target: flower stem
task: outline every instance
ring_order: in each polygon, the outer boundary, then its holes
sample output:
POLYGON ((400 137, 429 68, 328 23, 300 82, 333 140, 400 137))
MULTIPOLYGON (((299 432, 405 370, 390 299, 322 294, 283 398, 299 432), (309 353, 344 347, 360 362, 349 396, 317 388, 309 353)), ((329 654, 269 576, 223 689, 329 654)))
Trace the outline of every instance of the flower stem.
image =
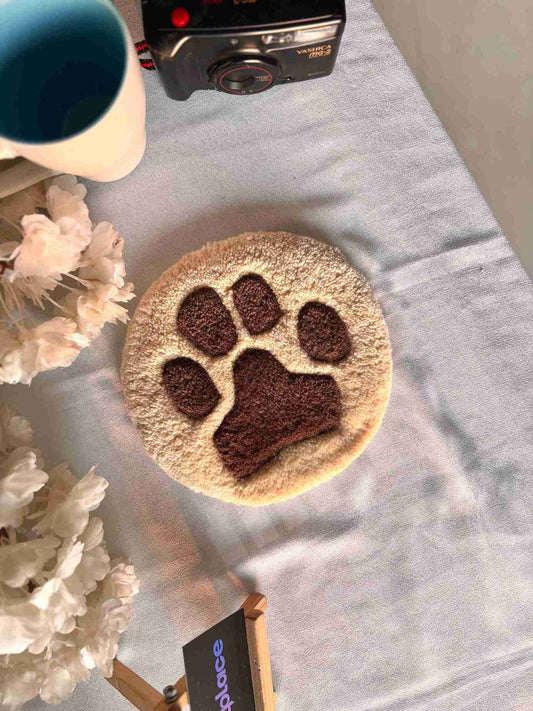
POLYGON ((63 275, 66 276, 67 276, 76 281, 80 283, 84 286, 86 286, 86 281, 88 280, 82 280, 81 278, 76 276, 72 273, 67 273, 63 275))
MULTIPOLYGON (((23 302, 20 300, 16 290, 10 282, 4 282, 3 285, 6 292, 6 300, 7 298, 7 291, 9 291, 9 294, 14 303, 19 315, 19 322, 24 322, 25 317, 27 317, 33 322, 34 326, 38 325, 34 318, 32 317, 30 313, 25 310, 23 302)), ((16 324, 18 329, 17 322, 10 318, 10 321, 16 324)))
POLYGON ((80 290, 67 285, 62 281, 57 281, 55 285, 60 286, 72 292, 77 292, 80 290))
POLYGON ((45 292, 43 292, 43 297, 51 303, 62 312, 66 312, 66 309, 49 296, 49 294, 45 292))
MULTIPOLYGON (((14 324, 20 332, 20 328, 18 322, 11 317, 11 312, 8 307, 1 290, 0 291, 0 304, 10 324, 14 324)), ((2 284, 5 290, 6 284, 2 284)))

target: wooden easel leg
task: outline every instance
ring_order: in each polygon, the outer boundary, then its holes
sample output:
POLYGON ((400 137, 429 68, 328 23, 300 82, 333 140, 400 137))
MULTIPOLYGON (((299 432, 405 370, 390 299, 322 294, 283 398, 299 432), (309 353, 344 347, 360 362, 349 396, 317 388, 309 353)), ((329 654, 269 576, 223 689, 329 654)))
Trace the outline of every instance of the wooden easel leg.
POLYGON ((189 703, 185 676, 181 677, 174 685, 177 693, 176 699, 171 702, 167 701, 163 695, 146 682, 134 672, 116 659, 114 660, 113 675, 106 680, 113 686, 140 711, 182 711, 189 703))
POLYGON ((270 658, 269 654, 265 618, 265 612, 267 605, 266 597, 258 593, 253 593, 242 606, 244 611, 248 643, 255 702, 257 711, 275 711, 276 699, 273 689, 270 658))
MULTIPOLYGON (((185 676, 182 676, 174 686, 176 690, 177 694, 177 698, 175 703, 180 711, 189 705, 189 701, 187 689, 186 678, 185 676)), ((167 707, 168 710, 168 704, 167 707)))
POLYGON ((115 658, 113 669, 113 675, 106 680, 113 686, 140 711, 154 711, 164 698, 162 694, 157 691, 134 672, 115 658))

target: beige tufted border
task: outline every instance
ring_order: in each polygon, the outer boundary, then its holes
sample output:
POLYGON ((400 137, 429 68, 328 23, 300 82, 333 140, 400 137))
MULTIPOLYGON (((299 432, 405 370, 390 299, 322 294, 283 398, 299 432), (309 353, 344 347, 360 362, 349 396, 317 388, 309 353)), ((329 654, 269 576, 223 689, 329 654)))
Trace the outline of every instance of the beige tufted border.
POLYGON ((387 405, 391 384, 392 364, 388 333, 380 309, 363 277, 351 267, 338 249, 310 238, 281 233, 250 233, 208 245, 183 257, 152 285, 142 299, 129 326, 122 364, 122 381, 131 416, 140 431, 147 450, 170 476, 197 491, 239 504, 262 505, 287 499, 327 480, 342 470, 359 455, 380 425, 387 405), (213 433, 233 404, 232 363, 248 347, 266 348, 293 372, 328 373, 334 376, 341 390, 343 411, 340 429, 290 446, 248 479, 238 482, 223 465, 212 440, 213 433), (233 315, 239 337, 238 344, 227 356, 212 358, 203 354, 176 332, 175 323, 178 306, 189 292, 205 284, 215 288, 233 315), (312 362, 299 348, 296 325, 298 311, 309 300, 318 300, 334 307, 347 324, 352 344, 351 356, 337 366, 312 362), (191 420, 177 411, 161 384, 161 368, 166 361, 177 356, 191 356, 207 369, 221 395, 221 402, 210 415, 200 422, 191 420), (261 274, 274 290, 284 313, 278 325, 265 335, 252 336, 246 332, 233 305, 230 288, 240 276, 249 273, 261 274))

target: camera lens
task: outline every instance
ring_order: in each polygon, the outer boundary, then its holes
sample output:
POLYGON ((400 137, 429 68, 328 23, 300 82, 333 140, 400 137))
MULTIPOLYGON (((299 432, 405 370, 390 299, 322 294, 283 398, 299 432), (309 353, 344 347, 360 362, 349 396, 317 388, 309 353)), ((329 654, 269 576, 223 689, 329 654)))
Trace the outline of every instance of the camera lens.
POLYGON ((238 56, 224 60, 209 69, 209 79, 213 87, 226 93, 243 95, 257 93, 269 89, 279 76, 280 72, 277 63, 269 58, 254 56, 238 56))
POLYGON ((248 70, 237 69, 230 72, 225 79, 225 83, 231 90, 242 90, 252 86, 255 81, 254 77, 248 70))

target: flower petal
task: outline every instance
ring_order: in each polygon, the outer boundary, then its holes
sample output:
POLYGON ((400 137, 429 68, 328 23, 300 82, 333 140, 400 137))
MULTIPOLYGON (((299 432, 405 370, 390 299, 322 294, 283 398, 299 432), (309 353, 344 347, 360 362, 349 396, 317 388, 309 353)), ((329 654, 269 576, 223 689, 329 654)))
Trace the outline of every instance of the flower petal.
POLYGON ((6 326, 0 325, 0 383, 9 383, 28 382, 23 379, 22 362, 22 346, 17 336, 6 326))
POLYGON ((20 665, 13 668, 0 668, 0 708, 3 711, 19 711, 22 705, 38 694, 43 680, 43 675, 41 671, 36 668, 32 668, 24 665, 20 665))
POLYGON ((54 576, 61 579, 69 578, 74 572, 80 563, 82 559, 84 544, 80 542, 76 542, 76 538, 73 537, 64 541, 57 553, 57 563, 54 572, 54 576))
POLYGON ((9 525, 17 527, 21 524, 24 513, 23 508, 32 501, 34 493, 42 488, 48 479, 48 475, 44 472, 37 468, 37 457, 34 451, 26 447, 19 447, 7 457, 3 473, 0 473, 0 527, 4 527, 9 525))
POLYGON ((18 588, 26 585, 28 581, 38 575, 46 562, 55 556, 56 550, 61 543, 59 539, 53 536, 45 536, 47 537, 0 547, 0 582, 13 588, 18 588))
POLYGON ((25 373, 30 379, 41 372, 59 367, 67 367, 76 359, 81 349, 81 345, 76 342, 76 324, 71 319, 56 317, 32 329, 27 330, 21 334, 22 344, 22 366, 25 373))
POLYGON ((50 705, 56 705, 60 703, 64 700, 70 697, 75 687, 75 682, 72 678, 68 670, 61 666, 51 663, 45 676, 40 692, 41 699, 50 705))
POLYGON ((47 276, 53 274, 66 274, 76 268, 80 260, 81 253, 88 243, 87 235, 77 232, 77 223, 71 218, 63 217, 54 222, 42 214, 25 215, 21 221, 24 234, 21 245, 14 262, 14 271, 24 277, 39 276, 47 276))
POLYGON ((84 552, 87 552, 101 545, 104 534, 103 521, 97 517, 93 517, 89 522, 88 526, 80 536, 79 540, 85 544, 84 552))
POLYGON ((26 650, 35 640, 39 638, 47 627, 48 620, 46 612, 27 601, 4 604, 0 608, 0 654, 17 654, 26 650))

